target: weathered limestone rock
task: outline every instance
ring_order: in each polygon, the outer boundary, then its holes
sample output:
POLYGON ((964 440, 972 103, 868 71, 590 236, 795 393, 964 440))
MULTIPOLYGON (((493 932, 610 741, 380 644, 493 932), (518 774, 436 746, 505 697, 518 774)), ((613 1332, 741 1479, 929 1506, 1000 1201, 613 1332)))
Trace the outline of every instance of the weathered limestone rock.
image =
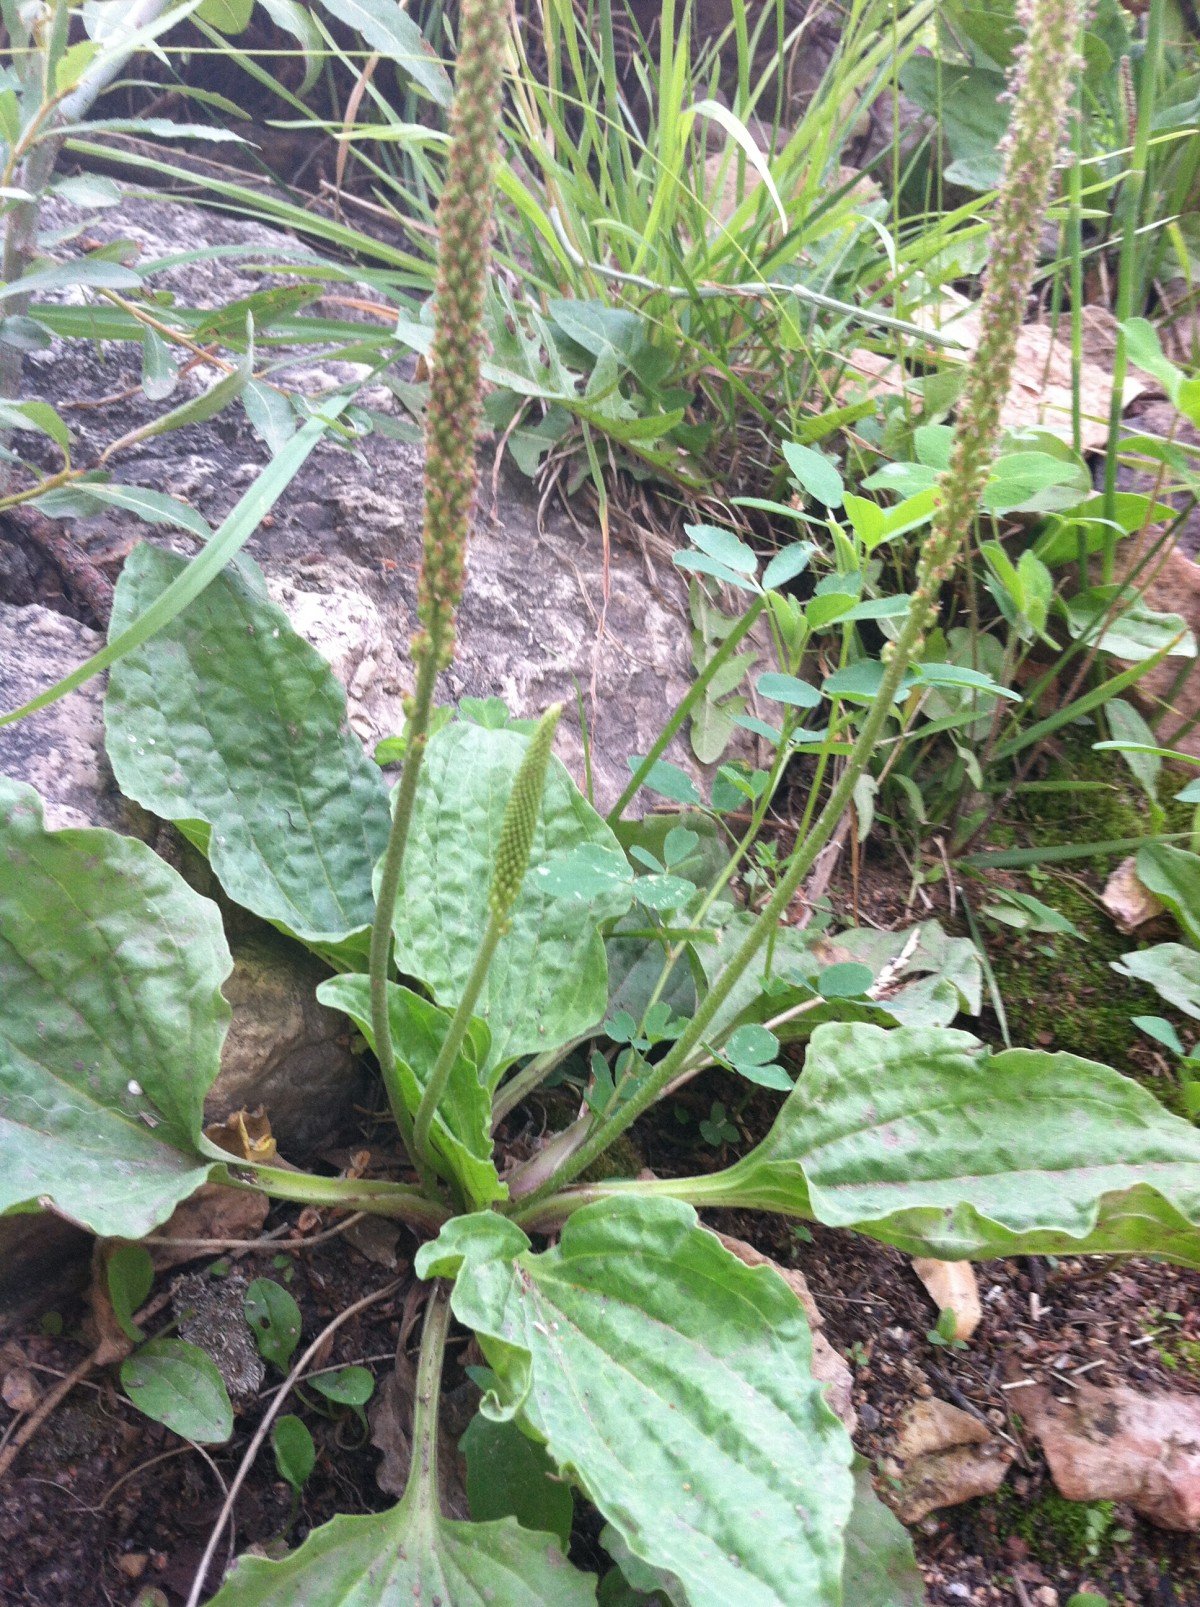
POLYGON ((1016 1452, 995 1437, 979 1419, 942 1399, 934 1397, 915 1401, 902 1417, 888 1470, 897 1481, 891 1501, 903 1523, 914 1524, 931 1512, 997 1491, 1016 1452))
POLYGON ((1171 1391, 1144 1391, 1126 1387, 1102 1388, 1082 1382, 1066 1401, 1060 1401, 1047 1389, 1022 1391, 1021 1418, 1040 1442, 1057 1489, 1069 1501, 1113 1500, 1125 1502, 1146 1519, 1166 1529, 1200 1531, 1200 1396, 1171 1391))
MULTIPOLYGON (((606 557, 598 528, 579 529, 552 513, 542 517, 533 487, 501 475, 493 494, 491 472, 484 475, 472 543, 456 659, 439 686, 439 700, 500 695, 518 716, 536 715, 556 699, 567 705, 557 750, 579 780, 584 773, 573 691, 581 687, 588 718, 598 807, 612 803, 628 776, 627 757, 645 752, 690 681, 690 632, 685 585, 672 566, 615 543, 606 557)), ((319 445, 248 545, 272 592, 301 632, 328 656, 349 692, 351 724, 366 744, 400 730, 420 552, 423 456, 420 447, 375 434, 360 441, 353 452, 328 439, 319 445)), ((253 255, 174 267, 151 280, 190 306, 213 305, 280 281, 281 265, 305 252, 295 241, 255 224, 140 197, 87 220, 95 239, 135 238, 143 249, 139 264, 205 244, 260 247, 266 272, 256 272, 253 255)), ((236 404, 208 423, 146 440, 114 460, 115 477, 185 497, 215 526, 267 462, 267 451, 236 404)), ((26 394, 79 403, 133 389, 126 399, 71 413, 79 460, 162 411, 139 392, 140 350, 60 342, 26 361, 26 394)), ((111 576, 137 540, 150 539, 191 553, 192 539, 115 510, 69 525, 76 542, 111 576)), ((309 391, 314 375, 299 366, 281 380, 309 391)), ((369 400, 381 412, 394 405, 389 391, 376 385, 369 400)), ((48 218, 65 223, 74 213, 55 203, 48 218)), ((672 758, 692 765, 687 743, 676 743, 672 758)), ((346 367, 320 377, 327 386, 349 375, 346 367)))

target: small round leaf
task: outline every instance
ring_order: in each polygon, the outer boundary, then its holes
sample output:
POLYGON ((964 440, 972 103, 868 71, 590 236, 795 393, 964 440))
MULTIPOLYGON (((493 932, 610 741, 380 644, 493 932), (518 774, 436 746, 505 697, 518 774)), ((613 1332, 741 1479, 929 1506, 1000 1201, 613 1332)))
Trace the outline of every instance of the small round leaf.
POLYGON ((290 1293, 274 1280, 258 1278, 248 1286, 244 1299, 245 1314, 263 1358, 285 1371, 300 1338, 302 1319, 298 1305, 290 1293))

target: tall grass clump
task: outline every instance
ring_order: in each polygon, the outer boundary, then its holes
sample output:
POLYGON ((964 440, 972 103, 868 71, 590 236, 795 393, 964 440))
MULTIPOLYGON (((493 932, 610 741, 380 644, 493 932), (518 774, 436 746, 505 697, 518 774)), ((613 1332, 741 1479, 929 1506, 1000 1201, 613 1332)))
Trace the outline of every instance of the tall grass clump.
POLYGON ((903 628, 886 653, 882 680, 839 777, 806 837, 799 843, 767 904, 675 1044, 625 1104, 595 1126, 553 1181, 539 1182, 531 1194, 533 1202, 568 1177, 577 1176, 659 1097, 685 1065, 738 980, 785 915, 819 853, 833 835, 876 748, 908 666, 919 655, 937 613, 939 593, 952 576, 974 521, 979 496, 1000 434, 1000 414, 1012 378, 1018 339, 1036 267, 1039 235, 1072 92, 1081 12, 1080 0, 1024 0, 1018 12, 1026 33, 1012 70, 1013 113, 1004 148, 1004 170, 993 227, 992 249, 980 309, 980 340, 965 377, 949 467, 940 480, 930 537, 922 548, 917 584, 903 628))

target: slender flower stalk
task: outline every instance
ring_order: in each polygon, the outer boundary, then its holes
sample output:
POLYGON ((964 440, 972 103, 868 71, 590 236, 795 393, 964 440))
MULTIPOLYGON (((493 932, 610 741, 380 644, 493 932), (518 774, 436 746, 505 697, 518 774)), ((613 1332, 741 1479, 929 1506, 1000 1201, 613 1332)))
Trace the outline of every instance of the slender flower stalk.
POLYGON ((1003 148, 1004 172, 994 218, 988 271, 981 299, 979 344, 967 368, 949 466, 940 480, 930 536, 922 552, 913 599, 898 639, 886 650, 883 679, 840 776, 811 830, 795 851, 769 902, 702 1002, 683 1034, 622 1107, 592 1125, 587 1137, 550 1179, 532 1172, 523 1189, 520 1174, 511 1183, 513 1198, 525 1197, 516 1219, 531 1219, 539 1201, 580 1173, 662 1094, 688 1063, 737 981, 777 927, 819 853, 832 836, 875 749, 907 669, 920 652, 936 616, 940 591, 951 577, 973 522, 1000 432, 1000 414, 1011 385, 1019 333, 1036 266, 1039 235, 1076 70, 1083 0, 1021 0, 1017 13, 1026 35, 1014 62, 1011 89, 1013 112, 1003 148))
MULTIPOLYGON (((392 924, 438 673, 450 663, 454 650, 456 617, 465 578, 467 540, 476 491, 475 437, 479 420, 483 319, 493 217, 493 177, 497 154, 506 35, 506 0, 461 0, 460 35, 447 176, 438 207, 439 254, 426 440, 422 565, 418 585, 418 628, 411 645, 417 683, 406 705, 406 750, 382 869, 370 946, 371 1011, 376 1050, 389 1088, 393 1050, 386 998, 391 952, 392 924)), ((412 1117, 402 1103, 392 1097, 393 1112, 410 1157, 415 1160, 412 1117)))

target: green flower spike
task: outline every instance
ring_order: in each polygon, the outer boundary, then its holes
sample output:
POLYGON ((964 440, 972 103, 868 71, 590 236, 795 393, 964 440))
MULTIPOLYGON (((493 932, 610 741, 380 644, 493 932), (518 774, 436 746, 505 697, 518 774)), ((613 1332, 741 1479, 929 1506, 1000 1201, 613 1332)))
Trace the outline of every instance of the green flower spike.
POLYGON ((553 740, 562 710, 562 704, 556 704, 546 711, 537 725, 516 776, 506 808, 496 851, 489 900, 490 916, 502 932, 508 929, 511 910, 517 899, 529 865, 535 831, 539 816, 553 740))
MULTIPOLYGON (((493 179, 497 156, 508 9, 506 0, 463 0, 459 8, 459 46, 447 173, 437 212, 439 250, 429 404, 427 409, 423 548, 417 600, 418 628, 411 645, 416 687, 405 703, 407 748, 393 809, 393 821, 380 875, 370 947, 371 1013, 377 1053, 384 1068, 391 1066, 393 1053, 386 995, 391 963, 392 923, 438 675, 453 657, 457 612, 464 585, 468 534, 476 493, 475 439, 479 420, 483 321, 493 218, 493 179)), ((393 1097, 385 1074, 397 1127, 411 1159, 418 1159, 411 1115, 400 1100, 393 1097)))
POLYGON ((489 899, 489 918, 479 949, 422 1097, 414 1122, 414 1145, 418 1162, 427 1181, 431 1181, 434 1164, 428 1141, 433 1118, 469 1026, 499 942, 509 928, 511 912, 521 890, 529 864, 542 801, 554 736, 563 708, 556 703, 543 714, 529 742, 508 799, 496 849, 489 899))

